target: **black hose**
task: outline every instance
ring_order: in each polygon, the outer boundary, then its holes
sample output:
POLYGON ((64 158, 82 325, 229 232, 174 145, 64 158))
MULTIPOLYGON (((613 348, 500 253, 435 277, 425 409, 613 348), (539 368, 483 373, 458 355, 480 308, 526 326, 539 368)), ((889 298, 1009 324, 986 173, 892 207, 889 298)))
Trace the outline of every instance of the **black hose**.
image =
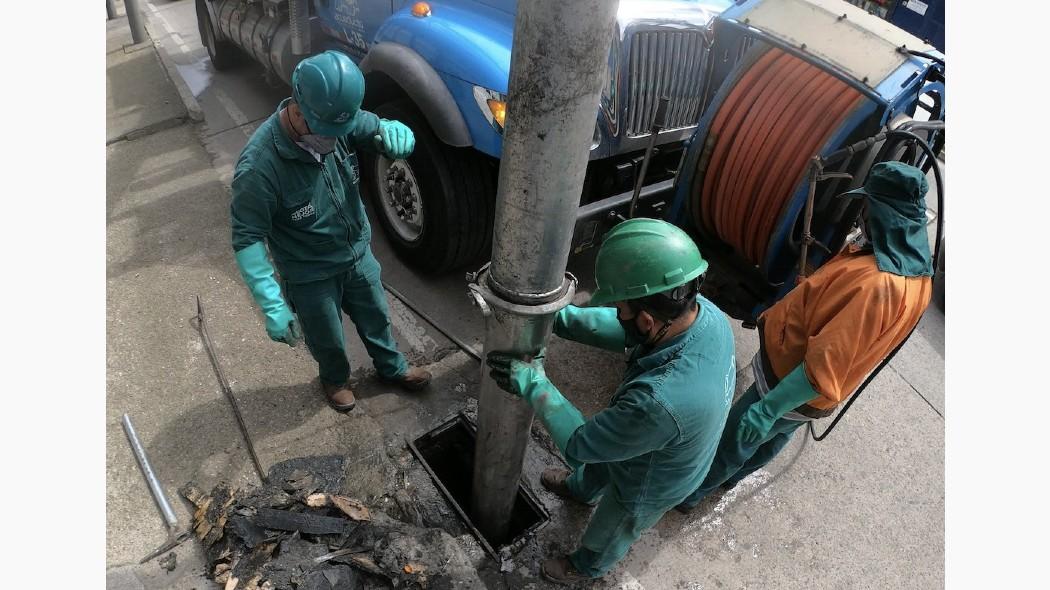
POLYGON ((935 56, 926 52, 919 51, 915 50, 907 49, 906 53, 916 56, 921 57, 934 61, 943 66, 946 66, 944 59, 935 56))

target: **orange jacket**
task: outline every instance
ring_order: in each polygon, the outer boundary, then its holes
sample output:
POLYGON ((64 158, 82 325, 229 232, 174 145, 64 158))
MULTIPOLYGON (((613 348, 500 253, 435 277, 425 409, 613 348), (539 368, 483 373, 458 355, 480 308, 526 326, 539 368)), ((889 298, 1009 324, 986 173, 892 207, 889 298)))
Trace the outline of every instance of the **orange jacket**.
POLYGON ((829 411, 854 392, 864 379, 909 333, 919 320, 930 300, 932 282, 929 276, 905 277, 878 270, 873 253, 851 246, 817 270, 760 317, 764 349, 772 369, 779 380, 804 361, 808 379, 820 396, 806 404, 821 411, 829 411))

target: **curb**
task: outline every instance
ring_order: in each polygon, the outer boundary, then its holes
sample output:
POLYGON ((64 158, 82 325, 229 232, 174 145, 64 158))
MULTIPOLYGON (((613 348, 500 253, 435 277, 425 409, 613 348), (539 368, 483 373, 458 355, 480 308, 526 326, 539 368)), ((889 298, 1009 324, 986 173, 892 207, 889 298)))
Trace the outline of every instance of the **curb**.
POLYGON ((160 45, 152 31, 152 23, 147 17, 145 25, 155 52, 158 56, 164 68, 166 76, 175 87, 190 120, 201 123, 204 119, 204 114, 199 104, 178 71, 174 63, 160 45))
MULTIPOLYGON (((105 145, 109 146, 120 141, 138 139, 152 134, 161 131, 183 125, 188 119, 193 119, 193 115, 185 103, 185 99, 179 91, 180 97, 183 101, 185 112, 181 114, 129 131, 116 137, 107 137, 105 145)), ((150 40, 135 44, 124 45, 121 49, 116 51, 122 51, 126 54, 152 49, 154 54, 163 65, 164 61, 161 54, 152 38, 152 33, 147 29, 150 40)), ((171 74, 165 65, 165 75, 171 80, 171 74)), ((200 111, 199 106, 197 106, 198 114, 200 111)), ((178 91, 178 84, 174 85, 178 91)))
POLYGON ((142 127, 116 137, 106 139, 105 145, 108 146, 118 142, 126 140, 131 141, 168 129, 183 125, 189 118, 187 115, 175 116, 156 123, 142 127))

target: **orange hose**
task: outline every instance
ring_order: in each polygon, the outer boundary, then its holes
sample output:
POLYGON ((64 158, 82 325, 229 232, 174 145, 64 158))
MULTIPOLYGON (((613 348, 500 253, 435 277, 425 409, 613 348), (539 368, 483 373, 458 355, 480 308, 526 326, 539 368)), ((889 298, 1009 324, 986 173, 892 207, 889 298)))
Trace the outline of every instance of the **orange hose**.
POLYGON ((810 160, 863 99, 860 92, 823 70, 777 48, 772 48, 756 60, 729 92, 714 117, 708 132, 710 155, 703 178, 696 178, 691 189, 689 212, 696 227, 729 244, 742 256, 757 266, 762 266, 774 231, 799 184, 804 181, 810 160))
MULTIPOLYGON (((703 180, 703 189, 702 194, 710 194, 713 188, 715 177, 726 154, 727 146, 732 143, 732 138, 724 137, 724 130, 727 126, 727 120, 731 114, 737 110, 737 102, 741 100, 742 94, 734 91, 729 95, 713 121, 710 132, 718 141, 717 147, 711 156, 708 166, 708 171, 716 174, 706 174, 703 180)), ((767 52, 742 76, 736 87, 749 88, 751 81, 761 76, 769 66, 775 57, 771 52, 767 52)), ((718 200, 708 199, 704 200, 698 199, 699 195, 694 190, 694 197, 700 204, 699 210, 701 214, 702 225, 712 233, 716 233, 713 217, 714 213, 712 204, 718 200)))
MULTIPOLYGON (((806 64, 800 60, 785 60, 786 65, 770 80, 756 114, 736 152, 737 165, 730 168, 727 182, 721 190, 723 194, 731 187, 736 187, 740 200, 753 201, 757 184, 763 179, 762 170, 755 170, 756 161, 753 156, 767 140, 777 121, 779 113, 783 112, 785 104, 796 98, 810 80, 804 74, 806 64), (780 90, 775 92, 769 91, 768 85, 780 90)), ((726 233, 735 241, 739 241, 746 233, 746 222, 749 215, 749 207, 738 206, 733 208, 731 216, 723 221, 726 233)))
MULTIPOLYGON (((747 165, 746 154, 750 152, 749 146, 753 143, 754 131, 759 125, 742 125, 735 138, 734 145, 723 166, 719 171, 717 190, 718 194, 725 194, 729 186, 736 187, 740 181, 741 169, 747 165)), ((761 120, 769 109, 770 104, 775 97, 765 90, 771 80, 776 80, 783 76, 787 65, 792 65, 784 61, 783 55, 778 55, 775 60, 771 70, 768 74, 754 83, 755 99, 747 108, 747 120, 761 120)), ((724 233, 731 233, 731 219, 738 209, 725 201, 718 203, 718 223, 724 233)), ((730 238, 727 234, 723 238, 730 238)))

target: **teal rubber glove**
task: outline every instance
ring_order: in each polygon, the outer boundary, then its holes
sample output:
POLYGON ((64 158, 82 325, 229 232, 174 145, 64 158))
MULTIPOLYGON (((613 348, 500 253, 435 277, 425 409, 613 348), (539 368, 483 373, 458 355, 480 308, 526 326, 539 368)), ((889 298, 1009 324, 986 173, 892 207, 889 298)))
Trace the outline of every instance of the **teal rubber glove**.
POLYGON ((542 362, 543 350, 539 355, 527 361, 523 361, 508 353, 492 352, 487 355, 487 365, 491 368, 490 375, 500 387, 509 393, 523 398, 534 410, 547 429, 558 448, 567 459, 566 448, 572 435, 585 421, 582 414, 570 403, 546 377, 542 362))
POLYGON ((415 140, 413 132, 407 126, 400 122, 381 119, 379 123, 379 130, 375 137, 376 148, 392 159, 404 159, 410 156, 414 149, 415 140))
POLYGON ((767 436, 774 423, 787 413, 800 405, 808 402, 819 396, 806 376, 803 362, 776 385, 765 397, 751 405, 744 413, 737 431, 737 436, 740 441, 754 444, 767 436))
POLYGON ((625 332, 617 318, 617 312, 616 308, 600 307, 581 308, 573 305, 569 305, 556 312, 553 333, 559 337, 592 346, 616 352, 621 352, 632 343, 628 342, 625 332))
POLYGON ((272 340, 282 342, 294 347, 302 334, 294 316, 281 295, 280 287, 274 277, 274 271, 262 242, 257 242, 235 253, 235 258, 244 280, 248 286, 255 300, 262 310, 266 319, 266 330, 272 340))

